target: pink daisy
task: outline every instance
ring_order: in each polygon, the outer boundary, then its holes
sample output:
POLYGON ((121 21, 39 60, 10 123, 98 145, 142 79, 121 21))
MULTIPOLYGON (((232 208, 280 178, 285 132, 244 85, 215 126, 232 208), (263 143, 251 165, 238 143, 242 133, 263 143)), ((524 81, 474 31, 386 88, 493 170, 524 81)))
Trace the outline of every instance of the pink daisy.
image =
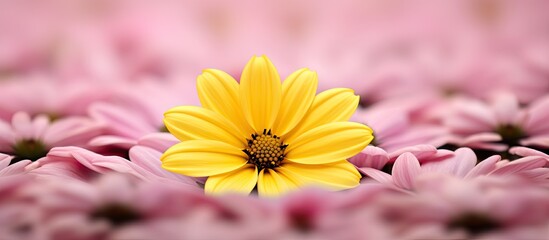
POLYGON ((389 196, 381 197, 377 203, 377 212, 386 218, 386 224, 390 224, 402 239, 537 239, 541 236, 546 236, 549 210, 549 195, 545 189, 533 186, 523 180, 515 178, 490 176, 465 181, 461 179, 443 175, 431 176, 419 182, 414 195, 389 196))
POLYGON ((360 153, 349 159, 349 161, 355 165, 359 170, 369 168, 386 171, 387 170, 389 171, 398 157, 404 153, 410 153, 416 157, 421 164, 429 162, 440 161, 451 157, 455 154, 451 151, 442 149, 440 150, 431 145, 415 145, 417 146, 406 147, 390 153, 388 153, 384 150, 378 147, 372 146, 368 146, 360 153))
POLYGON ((0 81, 0 89, 2 89, 2 94, 0 94, 0 118, 9 121, 16 112, 24 111, 33 116, 41 114, 47 115, 52 119, 57 119, 72 116, 86 116, 88 106, 95 102, 100 101, 113 100, 117 98, 111 89, 115 83, 103 84, 96 82, 90 82, 80 81, 72 83, 62 83, 51 77, 43 74, 22 77, 12 77, 4 81, 0 81))
POLYGON ((419 160, 411 153, 404 153, 397 158, 393 166, 391 175, 374 168, 359 168, 360 171, 371 178, 375 181, 392 186, 398 189, 414 190, 418 180, 425 176, 434 175, 441 175, 452 176, 465 179, 471 179, 485 175, 509 176, 516 175, 522 175, 528 177, 528 173, 536 172, 547 164, 546 160, 540 157, 526 157, 518 159, 512 162, 502 161, 500 156, 495 155, 484 160, 477 164, 477 157, 471 149, 467 148, 461 148, 456 150, 454 156, 444 160, 425 163, 421 165, 419 160))
POLYGON ((422 144, 432 145, 438 147, 446 143, 448 132, 445 128, 434 124, 413 122, 413 115, 416 109, 420 108, 426 104, 420 102, 414 103, 409 103, 405 105, 407 101, 395 101, 383 102, 370 107, 366 110, 360 109, 355 113, 352 120, 355 121, 365 123, 373 129, 374 140, 371 145, 379 147, 388 152, 392 152, 401 148, 422 144))
POLYGON ((59 239, 90 239, 107 238, 109 234, 115 230, 134 224, 143 223, 159 219, 179 217, 201 204, 208 204, 208 200, 200 192, 180 186, 172 186, 156 183, 149 183, 138 180, 128 175, 107 174, 88 182, 76 181, 67 181, 55 178, 41 179, 41 184, 34 184, 22 189, 28 199, 33 201, 35 206, 39 207, 38 211, 42 217, 37 227, 42 230, 43 237, 59 239))
POLYGON ((41 115, 31 118, 26 112, 19 112, 13 115, 11 123, 0 120, 0 153, 4 153, 15 157, 12 162, 17 162, 23 160, 28 160, 35 161, 45 156, 51 148, 59 146, 86 146, 90 139, 99 135, 102 131, 102 126, 93 120, 83 117, 68 117, 51 122, 47 116, 41 115))
POLYGON ((505 152, 509 147, 516 146, 530 146, 545 151, 549 148, 549 121, 547 121, 549 105, 549 97, 545 96, 530 103, 525 107, 521 107, 518 101, 514 95, 507 93, 501 93, 494 96, 488 104, 477 100, 469 99, 460 99, 455 102, 451 112, 444 120, 444 125, 451 129, 454 136, 450 143, 460 146, 467 146, 476 149, 483 149, 496 152, 505 152))
MULTIPOLYGON (((100 146, 118 148, 126 150, 140 142, 147 141, 147 139, 143 139, 147 134, 165 132, 167 131, 162 121, 163 113, 168 109, 183 103, 194 105, 199 103, 198 98, 193 86, 194 82, 183 79, 183 81, 172 83, 161 83, 150 81, 134 83, 130 91, 126 88, 121 88, 117 90, 123 97, 124 101, 117 104, 111 103, 97 103, 91 106, 89 110, 91 117, 106 126, 106 133, 93 139, 90 143, 95 146, 100 146), (147 98, 143 98, 146 94, 147 98)), ((177 140, 169 134, 162 136, 162 134, 157 134, 158 138, 169 140, 170 139, 177 140)))
POLYGON ((47 156, 41 159, 36 162, 36 169, 31 170, 29 173, 42 178, 59 178, 73 180, 90 181, 98 177, 102 174, 110 173, 114 172, 126 174, 140 180, 150 182, 162 182, 174 185, 180 185, 196 187, 197 185, 195 180, 189 177, 169 174, 160 168, 159 156, 161 153, 153 149, 149 149, 145 147, 138 147, 130 153, 134 161, 129 161, 124 158, 116 156, 104 156, 82 148, 68 146, 70 147, 57 147, 52 149, 47 156))

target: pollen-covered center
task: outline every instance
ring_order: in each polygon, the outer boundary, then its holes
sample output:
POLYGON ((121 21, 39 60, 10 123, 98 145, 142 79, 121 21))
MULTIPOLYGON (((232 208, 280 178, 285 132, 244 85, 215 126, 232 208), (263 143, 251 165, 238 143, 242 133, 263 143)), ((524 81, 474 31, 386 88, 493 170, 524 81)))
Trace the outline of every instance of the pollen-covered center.
POLYGON ((248 155, 248 162, 256 165, 259 169, 259 170, 267 168, 274 168, 280 165, 281 162, 284 158, 284 151, 288 145, 283 143, 279 137, 271 133, 271 130, 264 129, 262 134, 251 134, 252 139, 248 139, 248 147, 242 151, 248 155))

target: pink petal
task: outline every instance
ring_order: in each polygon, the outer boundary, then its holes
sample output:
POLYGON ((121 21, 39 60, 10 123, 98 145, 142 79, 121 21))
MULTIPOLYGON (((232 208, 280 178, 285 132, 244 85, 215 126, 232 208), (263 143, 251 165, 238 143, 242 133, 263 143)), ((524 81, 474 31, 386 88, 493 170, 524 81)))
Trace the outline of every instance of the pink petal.
POLYGON ((144 117, 137 113, 118 106, 101 103, 90 106, 90 115, 94 118, 108 126, 110 130, 118 135, 131 138, 137 139, 144 134, 156 131, 158 126, 152 126, 152 124, 145 121, 144 117))
POLYGON ((520 141, 521 146, 522 145, 529 146, 538 146, 542 147, 549 148, 549 134, 545 134, 547 135, 540 135, 532 137, 527 138, 520 141))
POLYGON ((521 156, 538 156, 543 157, 549 160, 549 155, 546 154, 540 151, 525 147, 520 147, 516 146, 518 147, 513 147, 508 151, 512 154, 513 154, 521 156))
POLYGON ((141 146, 133 146, 129 151, 129 156, 131 161, 137 165, 159 176, 166 176, 165 172, 161 167, 161 163, 160 158, 162 155, 162 153, 150 148, 145 147, 141 146))
POLYGON ((515 160, 491 172, 491 174, 498 175, 509 175, 523 171, 540 168, 546 165, 547 164, 547 160, 541 157, 534 156, 530 156, 528 157, 524 157, 520 159, 515 160))
POLYGON ((460 148, 455 151, 455 157, 453 163, 453 167, 451 172, 457 176, 462 177, 463 177, 470 171, 474 168, 477 163, 477 158, 474 152, 469 148, 460 148))
POLYGON ((396 159, 393 167, 392 174, 395 184, 399 187, 407 189, 412 189, 413 187, 415 178, 421 173, 421 168, 418 160, 413 154, 409 153, 404 153, 396 159))
POLYGON ((525 124, 525 130, 530 134, 534 134, 542 132, 545 132, 549 130, 549 120, 548 122, 549 116, 549 96, 546 96, 532 103, 527 110, 527 114, 528 118, 525 124))
POLYGON ((137 145, 137 141, 135 139, 131 138, 116 136, 108 135, 104 135, 92 139, 89 143, 89 145, 94 146, 108 146, 112 145, 127 149, 131 148, 133 146, 137 145))
POLYGON ((44 115, 40 115, 36 117, 35 117, 32 122, 32 127, 34 130, 34 134, 33 139, 43 139, 43 136, 46 131, 50 125, 50 121, 48 117, 44 115))
POLYGON ((384 139, 381 142, 380 146, 385 149, 389 152, 405 147, 423 144, 429 145, 438 144, 439 146, 445 143, 445 136, 447 133, 447 129, 437 126, 422 125, 420 126, 417 125, 413 127, 409 127, 405 130, 396 135, 389 138, 384 139))
POLYGON ((154 149, 161 152, 165 152, 168 148, 180 142, 177 138, 175 138, 172 134, 168 133, 158 132, 160 133, 151 133, 144 136, 139 139, 137 144, 142 146, 146 146, 154 149))
POLYGON ((26 172, 26 171, 25 167, 31 163, 33 162, 29 160, 22 160, 24 161, 20 161, 8 166, 0 170, 0 176, 7 176, 19 174, 26 172))
POLYGON ((382 149, 378 147, 371 146, 367 146, 362 152, 353 157, 348 160, 358 168, 367 168, 382 169, 389 160, 387 156, 387 152, 382 149))
POLYGON ((76 117, 69 117, 57 121, 52 124, 49 129, 45 132, 44 137, 44 141, 49 145, 54 147, 59 146, 83 146, 87 145, 92 138, 101 134, 103 130, 101 125, 98 123, 86 118, 76 117))
POLYGON ((513 124, 517 123, 517 117, 519 114, 519 110, 520 108, 518 100, 514 94, 507 92, 500 92, 496 94, 492 100, 492 109, 493 109, 499 124, 513 124))
POLYGON ((496 169, 496 163, 501 160, 501 156, 497 155, 494 155, 484 160, 477 164, 474 168, 469 171, 465 177, 465 179, 469 179, 482 175, 487 175, 495 169, 496 169))
POLYGON ((479 101, 475 101, 466 99, 458 99, 453 114, 445 119, 445 125, 448 126, 455 131, 459 133, 470 133, 482 131, 486 131, 492 128, 497 125, 496 117, 488 106, 483 103, 479 101))
POLYGON ((476 165, 477 161, 477 157, 471 149, 467 148, 460 148, 455 151, 455 157, 446 160, 435 162, 427 163, 422 166, 422 170, 424 171, 450 174, 459 177, 463 177, 476 165))
POLYGON ((0 152, 7 152, 11 151, 11 147, 15 142, 15 135, 12 129, 11 125, 1 120, 0 121, 0 152))
POLYGON ((462 143, 460 144, 464 145, 467 145, 479 142, 494 142, 502 140, 501 136, 498 134, 490 132, 483 132, 485 133, 481 133, 473 134, 464 139, 462 143))
POLYGON ((0 169, 4 169, 5 168, 10 164, 12 159, 13 159, 13 156, 8 155, 6 154, 0 153, 0 169))
POLYGON ((393 178, 391 175, 376 169, 370 168, 358 168, 359 171, 365 175, 377 181, 378 182, 385 184, 389 184, 392 185, 393 183, 393 178))
POLYGON ((402 148, 390 153, 389 154, 389 158, 391 161, 395 161, 398 157, 407 152, 411 153, 417 157, 418 158, 423 158, 429 156, 431 156, 437 153, 437 148, 431 145, 421 144, 422 145, 418 145, 402 148))
POLYGON ((16 137, 19 139, 33 139, 34 135, 34 129, 33 129, 30 116, 27 113, 23 112, 18 112, 13 115, 12 120, 12 125, 13 129, 17 135, 16 137))

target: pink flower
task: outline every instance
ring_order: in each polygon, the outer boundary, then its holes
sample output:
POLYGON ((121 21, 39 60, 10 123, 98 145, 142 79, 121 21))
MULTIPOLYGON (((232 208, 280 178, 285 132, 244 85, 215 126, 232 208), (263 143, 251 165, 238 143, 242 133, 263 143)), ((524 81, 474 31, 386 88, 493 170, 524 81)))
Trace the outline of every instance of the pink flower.
POLYGON ((549 196, 546 189, 530 185, 529 183, 517 178, 492 176, 467 180, 442 175, 432 176, 422 179, 418 184, 414 195, 402 195, 398 197, 390 196, 380 197, 376 203, 379 214, 386 217, 386 224, 390 224, 397 231, 398 235, 405 239, 535 239, 545 235, 547 231, 549 208, 549 196))
POLYGON ((373 168, 359 168, 361 172, 378 182, 392 186, 398 189, 414 190, 418 180, 425 176, 436 175, 452 176, 464 179, 471 179, 485 175, 495 175, 502 176, 523 175, 527 177, 529 172, 535 172, 546 165, 547 161, 540 157, 525 157, 512 162, 504 161, 500 161, 501 157, 497 155, 488 158, 477 164, 477 158, 472 150, 468 148, 461 148, 456 150, 454 156, 445 160, 429 162, 421 165, 418 159, 411 153, 404 153, 397 158, 393 166, 391 175, 373 168))
POLYGON ((446 143, 448 132, 445 128, 434 124, 413 122, 412 116, 417 109, 428 104, 419 102, 415 103, 411 103, 403 100, 399 101, 392 101, 382 102, 370 107, 367 110, 359 109, 353 117, 353 121, 361 122, 366 124, 372 128, 374 132, 374 140, 371 145, 379 147, 388 152, 392 152, 401 148, 422 144, 432 145, 438 147, 446 143))
POLYGON ((133 146, 129 151, 129 157, 132 163, 146 170, 158 178, 159 181, 164 181, 168 183, 173 181, 191 185, 196 185, 197 180, 193 178, 179 174, 172 173, 162 168, 160 158, 163 152, 144 146, 133 146))
POLYGON ((506 93, 501 93, 494 96, 489 104, 480 101, 469 99, 460 99, 456 101, 450 114, 444 118, 444 124, 451 129, 455 136, 450 142, 459 146, 466 146, 478 149, 485 149, 498 152, 506 151, 511 146, 530 146, 543 149, 549 148, 549 121, 547 121, 549 105, 549 97, 545 96, 531 103, 526 107, 522 108, 514 95, 506 93))
POLYGON ((417 145, 399 149, 399 150, 389 153, 379 147, 371 146, 367 146, 362 152, 351 158, 348 160, 352 163, 360 170, 364 168, 371 168, 380 170, 389 164, 393 164, 398 157, 402 154, 408 152, 414 155, 420 163, 424 163, 443 160, 453 156, 453 152, 446 150, 439 150, 430 145, 417 145))
POLYGON ((283 198, 276 202, 277 210, 283 213, 285 218, 285 227, 275 239, 392 239, 389 231, 390 227, 381 224, 380 218, 374 214, 371 210, 376 208, 374 204, 377 198, 387 195, 394 195, 394 193, 384 186, 363 185, 346 192, 342 192, 334 193, 319 189, 306 189, 302 191, 296 192, 283 198))
POLYGON ((58 178, 42 179, 40 184, 30 185, 22 190, 26 195, 26 197, 35 201, 34 205, 39 207, 38 211, 44 217, 40 219, 39 225, 45 237, 59 239, 90 239, 105 238, 114 230, 133 224, 145 223, 157 219, 167 219, 180 216, 207 201, 202 193, 181 186, 171 186, 158 183, 149 183, 137 180, 128 175, 108 174, 87 182, 75 181, 66 181, 58 178))
POLYGON ((36 161, 37 167, 29 173, 46 179, 53 178, 58 178, 72 180, 90 181, 98 177, 102 174, 114 172, 126 174, 138 179, 149 182, 163 182, 174 185, 183 185, 196 187, 196 183, 192 178, 181 176, 173 176, 162 171, 159 165, 159 152, 152 149, 142 149, 138 148, 134 150, 132 155, 135 161, 129 161, 121 157, 115 156, 104 156, 82 148, 74 147, 58 147, 51 150, 46 157, 36 161))
POLYGON ((46 115, 39 115, 32 119, 26 112, 19 112, 13 115, 11 123, 0 120, 0 152, 15 156, 15 162, 22 160, 30 160, 35 161, 45 156, 51 148, 59 146, 80 146, 85 147, 90 139, 99 135, 102 130, 102 126, 96 122, 84 117, 67 117, 51 122, 46 115))
POLYGON ((521 147, 517 146, 518 147, 513 147, 509 149, 509 151, 512 155, 513 154, 525 157, 526 156, 537 156, 542 157, 548 160, 549 162, 549 155, 543 152, 533 149, 525 147, 521 147))
POLYGON ((44 74, 38 74, 22 77, 12 77, 4 81, 0 81, 0 89, 2 89, 2 94, 0 94, 0 119, 11 120, 14 114, 21 111, 27 112, 29 115, 34 116, 42 114, 48 115, 51 119, 57 119, 72 116, 83 116, 87 115, 88 106, 97 101, 111 100, 116 98, 111 90, 114 83, 104 84, 96 82, 90 82, 80 81, 72 83, 62 83, 51 77, 44 74))
MULTIPOLYGON (((207 198, 200 202, 193 203, 187 207, 184 213, 175 218, 165 218, 154 221, 142 222, 121 229, 115 232, 112 236, 116 239, 153 238, 160 236, 164 239, 273 239, 279 239, 284 230, 284 214, 273 207, 271 203, 258 200, 260 199, 232 195, 234 196, 225 196, 218 198, 207 198)), ((160 202, 164 202, 159 198, 160 202)))
MULTIPOLYGON (((90 143, 95 146, 115 147, 127 150, 140 142, 147 141, 147 139, 142 139, 146 135, 152 133, 158 133, 162 131, 166 131, 162 119, 163 113, 168 109, 175 106, 183 104, 198 104, 198 98, 192 83, 187 80, 184 80, 179 83, 169 83, 147 82, 134 83, 130 89, 122 88, 117 90, 123 97, 124 101, 118 104, 108 103, 96 103, 90 107, 90 115, 99 122, 106 126, 106 134, 96 137, 90 143)), ((168 135, 163 136, 156 134, 160 138, 169 139, 168 135)), ((175 137, 170 138, 176 142, 175 137)))

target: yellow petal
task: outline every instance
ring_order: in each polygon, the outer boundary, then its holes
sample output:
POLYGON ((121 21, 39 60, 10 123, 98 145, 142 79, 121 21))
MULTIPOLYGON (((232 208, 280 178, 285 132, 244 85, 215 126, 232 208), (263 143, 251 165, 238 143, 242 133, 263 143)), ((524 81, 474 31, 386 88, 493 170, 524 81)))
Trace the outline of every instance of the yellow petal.
POLYGON ((209 177, 205 184, 205 192, 209 194, 218 194, 229 193, 233 192, 236 193, 249 194, 253 189, 256 185, 258 177, 258 171, 254 164, 248 164, 243 167, 234 171, 209 177))
POLYGON ((197 79, 197 88, 200 101, 203 107, 211 110, 220 114, 240 128, 242 128, 247 135, 252 135, 253 131, 245 119, 240 106, 239 91, 239 86, 236 80, 228 74, 222 71, 213 69, 206 69, 197 79))
POLYGON ((307 69, 300 69, 289 76, 282 84, 282 98, 281 107, 276 120, 274 124, 273 131, 275 134, 282 136, 295 127, 307 112, 315 97, 318 84, 318 78, 316 73, 307 69))
POLYGON ((274 197, 279 196, 298 188, 298 185, 290 179, 285 176, 286 175, 279 174, 275 171, 271 169, 263 169, 259 174, 258 179, 257 188, 260 196, 269 197, 274 197))
POLYGON ((277 71, 268 58, 264 56, 258 57, 253 56, 242 72, 240 83, 240 99, 243 112, 245 117, 253 129, 257 132, 261 132, 265 129, 271 129, 278 113, 281 102, 281 87, 280 78, 277 71))
POLYGON ((292 142, 284 142, 289 145, 286 149, 286 160, 303 164, 324 164, 338 161, 349 158, 355 155, 365 148, 370 143, 373 138, 371 129, 365 125, 353 122, 333 122, 318 127, 304 133, 298 137, 292 142))
POLYGON ((291 141, 298 136, 311 129, 327 123, 344 121, 348 121, 358 106, 359 101, 359 97, 354 94, 353 90, 344 88, 338 88, 325 91, 317 95, 314 99, 307 113, 296 127, 287 134, 283 139, 285 141, 291 141))
POLYGON ((221 141, 228 143, 240 148, 244 148, 246 145, 246 135, 232 123, 216 112, 204 108, 193 106, 179 106, 168 110, 164 115, 164 122, 169 132, 182 141, 188 140, 205 139, 221 141))
POLYGON ((240 149, 227 143, 210 140, 189 140, 177 144, 171 147, 162 155, 161 159, 163 168, 172 172, 195 177, 203 177, 226 173, 240 168, 247 163, 247 155, 240 149))
POLYGON ((361 178, 361 176, 353 164, 352 164, 345 160, 339 161, 330 164, 308 165, 301 164, 290 162, 284 164, 277 168, 277 171, 282 174, 298 179, 306 186, 315 186, 327 188, 333 190, 340 190, 352 188, 358 186, 361 178))

